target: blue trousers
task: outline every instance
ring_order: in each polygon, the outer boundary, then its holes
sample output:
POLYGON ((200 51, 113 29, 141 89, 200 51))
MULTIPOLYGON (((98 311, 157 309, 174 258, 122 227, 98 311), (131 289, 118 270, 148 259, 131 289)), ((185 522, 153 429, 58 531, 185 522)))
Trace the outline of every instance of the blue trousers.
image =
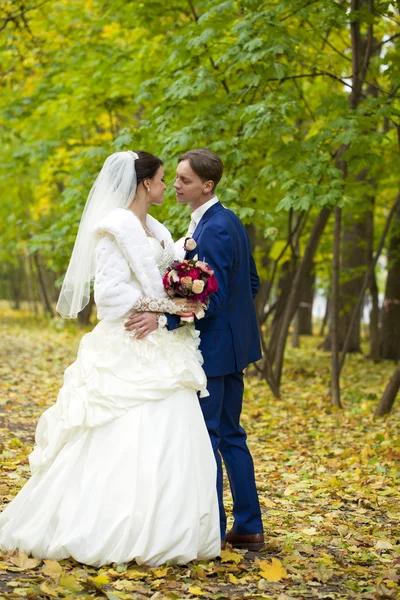
POLYGON ((246 442, 246 434, 240 423, 244 388, 243 373, 234 373, 226 376, 208 377, 207 388, 211 396, 201 399, 200 403, 211 440, 217 464, 217 488, 220 512, 221 539, 225 540, 226 530, 226 516, 223 501, 223 473, 221 455, 224 462, 228 476, 233 499, 233 513, 234 521, 233 530, 239 534, 248 534, 261 533, 263 529, 260 507, 256 488, 253 461, 246 442))

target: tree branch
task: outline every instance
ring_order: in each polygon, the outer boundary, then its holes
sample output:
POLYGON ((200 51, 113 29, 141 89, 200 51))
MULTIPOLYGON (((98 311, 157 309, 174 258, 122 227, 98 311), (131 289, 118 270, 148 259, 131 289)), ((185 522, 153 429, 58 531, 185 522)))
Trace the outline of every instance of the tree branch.
MULTIPOLYGON (((368 69, 370 61, 372 55, 373 35, 373 25, 371 22, 368 26, 367 42, 364 57, 363 64, 361 70, 360 81, 361 79, 361 86, 363 85, 368 69)), ((369 0, 369 10, 372 16, 373 12, 373 0, 369 0)))
POLYGON ((311 118, 315 123, 316 121, 316 120, 302 91, 296 80, 294 78, 293 82, 298 92, 300 97, 304 104, 306 109, 308 112, 311 118))
MULTIPOLYGON (((188 0, 188 4, 189 4, 194 21, 198 24, 198 20, 199 18, 192 0, 188 0)), ((219 73, 219 67, 215 64, 213 59, 208 48, 207 44, 203 44, 206 50, 209 57, 209 60, 214 70, 215 70, 219 73)), ((229 95, 230 91, 226 81, 222 76, 221 81, 221 83, 225 90, 228 95, 229 95)))
POLYGON ((383 45, 384 45, 399 37, 400 35, 400 33, 396 33, 396 34, 392 36, 386 40, 383 41, 378 45, 380 49, 383 45))
POLYGON ((327 45, 340 56, 346 60, 350 62, 351 62, 351 58, 350 57, 345 55, 332 44, 329 42, 328 38, 326 38, 318 32, 318 31, 309 20, 304 21, 309 25, 315 34, 327 45))
POLYGON ((309 6, 318 2, 320 0, 310 0, 310 1, 293 11, 287 15, 278 20, 281 22, 283 22, 286 20, 299 12, 305 8, 309 6))
POLYGON ((44 0, 44 1, 34 6, 25 8, 14 13, 8 13, 3 22, 0 26, 0 31, 2 31, 6 27, 9 22, 14 22, 16 25, 16 21, 27 13, 31 11, 35 10, 50 2, 52 0, 44 0))

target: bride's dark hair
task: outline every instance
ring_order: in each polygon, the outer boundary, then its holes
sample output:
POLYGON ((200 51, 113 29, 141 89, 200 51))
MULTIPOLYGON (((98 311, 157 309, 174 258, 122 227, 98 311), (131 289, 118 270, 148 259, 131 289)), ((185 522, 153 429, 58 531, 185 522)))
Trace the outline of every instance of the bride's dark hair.
POLYGON ((137 181, 137 187, 146 178, 152 179, 158 170, 163 164, 162 160, 156 156, 150 153, 143 151, 137 151, 139 158, 135 161, 135 165, 137 181))

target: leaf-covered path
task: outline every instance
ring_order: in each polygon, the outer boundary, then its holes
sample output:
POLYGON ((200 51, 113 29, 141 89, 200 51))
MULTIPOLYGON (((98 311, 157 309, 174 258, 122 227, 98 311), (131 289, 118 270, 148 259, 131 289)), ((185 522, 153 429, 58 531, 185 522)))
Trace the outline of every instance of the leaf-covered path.
MULTIPOLYGON (((288 367, 281 401, 274 400, 265 384, 252 377, 248 378, 243 422, 249 434, 249 442, 254 456, 267 541, 265 550, 258 555, 228 550, 214 562, 191 564, 185 567, 140 568, 134 565, 111 565, 98 570, 80 565, 71 560, 42 562, 17 553, 0 556, 0 598, 101 598, 116 599, 259 598, 286 600, 297 598, 397 598, 399 593, 400 539, 400 441, 399 405, 387 420, 372 420, 373 410, 393 369, 391 364, 374 365, 362 357, 350 357, 343 376, 343 412, 330 410, 327 394, 329 379, 329 357, 316 349, 318 340, 302 340, 306 349, 288 351, 288 367)), ((36 422, 42 411, 54 402, 65 368, 74 358, 82 332, 76 329, 57 329, 59 322, 35 321, 21 313, 17 316, 5 313, 1 322, 0 376, 1 380, 0 411, 0 503, 3 507, 11 500, 29 476, 27 456, 32 448, 36 422)), ((227 504, 230 509, 230 497, 227 489, 227 504)))

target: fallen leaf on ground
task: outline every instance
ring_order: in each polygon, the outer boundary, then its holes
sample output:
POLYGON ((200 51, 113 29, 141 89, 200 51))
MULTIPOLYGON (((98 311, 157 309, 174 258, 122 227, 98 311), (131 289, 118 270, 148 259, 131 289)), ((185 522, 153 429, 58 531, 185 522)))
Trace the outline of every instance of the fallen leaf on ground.
POLYGON ((243 560, 243 556, 240 554, 236 552, 229 550, 222 550, 220 556, 222 564, 223 563, 228 562, 232 562, 236 564, 238 564, 243 560))
POLYGON ((40 564, 40 560, 33 558, 29 558, 25 553, 21 552, 16 556, 10 557, 9 562, 22 569, 30 570, 36 567, 40 564))
POLYGON ((272 558, 271 563, 269 563, 266 561, 260 561, 259 565, 260 571, 260 575, 265 579, 272 582, 276 582, 282 580, 287 576, 287 572, 280 561, 278 559, 272 558))

